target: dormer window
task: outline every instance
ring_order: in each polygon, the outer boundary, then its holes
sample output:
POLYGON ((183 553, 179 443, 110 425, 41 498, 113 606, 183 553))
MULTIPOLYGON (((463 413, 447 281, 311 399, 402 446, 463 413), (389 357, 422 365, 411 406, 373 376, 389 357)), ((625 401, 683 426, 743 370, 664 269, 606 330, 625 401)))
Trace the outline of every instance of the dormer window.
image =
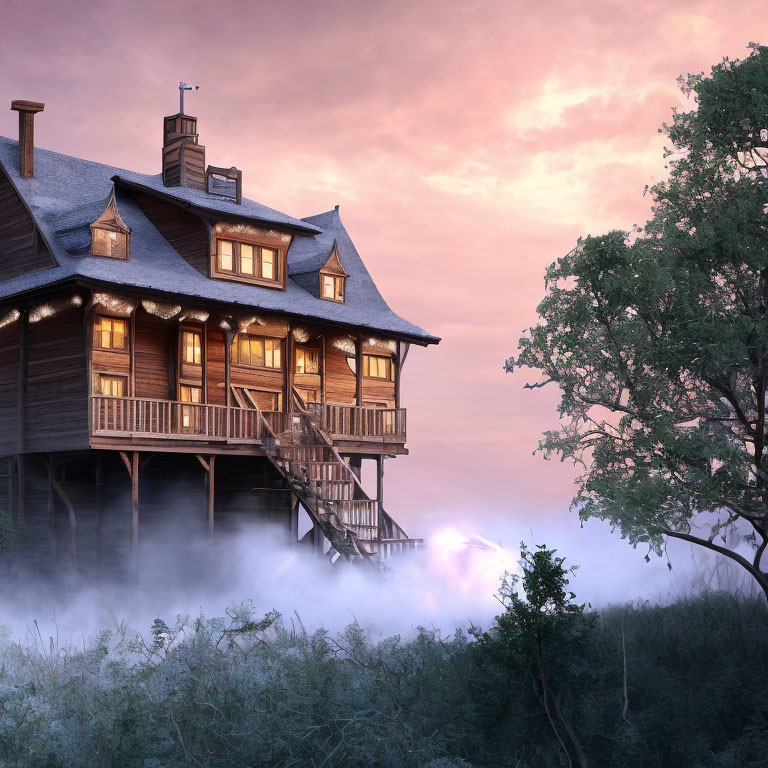
POLYGON ((345 284, 348 276, 339 257, 337 245, 334 243, 333 249, 330 257, 319 271, 320 291, 320 296, 322 299, 344 303, 345 299, 345 284))
POLYGON ((321 273, 321 294, 322 298, 343 303, 344 299, 345 277, 330 275, 321 273))
POLYGON ((118 212, 115 197, 113 192, 103 213, 90 225, 91 235, 91 255, 124 260, 129 260, 129 243, 131 231, 118 212))
POLYGON ((257 244, 227 239, 217 239, 217 258, 216 263, 218 276, 231 276, 265 284, 270 283, 281 284, 280 266, 280 253, 278 249, 257 244))

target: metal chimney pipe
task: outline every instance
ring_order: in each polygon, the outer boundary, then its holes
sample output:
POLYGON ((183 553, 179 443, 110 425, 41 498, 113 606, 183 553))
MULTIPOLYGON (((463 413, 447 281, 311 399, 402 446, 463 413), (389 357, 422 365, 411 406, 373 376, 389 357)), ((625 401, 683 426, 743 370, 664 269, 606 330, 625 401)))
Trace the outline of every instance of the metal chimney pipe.
POLYGON ((11 110, 19 112, 19 170, 22 177, 29 178, 34 176, 34 118, 35 114, 44 110, 44 103, 21 100, 13 100, 11 106, 11 110))

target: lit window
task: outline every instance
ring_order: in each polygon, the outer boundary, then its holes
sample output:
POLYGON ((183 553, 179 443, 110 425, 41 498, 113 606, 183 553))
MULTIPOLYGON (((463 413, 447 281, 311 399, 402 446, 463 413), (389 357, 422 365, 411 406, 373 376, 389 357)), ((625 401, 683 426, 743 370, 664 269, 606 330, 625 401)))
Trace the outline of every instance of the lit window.
POLYGON ((246 275, 254 275, 254 247, 251 245, 242 243, 244 244, 240 244, 240 273, 246 275))
POLYGON ((387 379, 391 379, 391 360, 388 358, 370 355, 363 355, 363 376, 374 378, 387 379))
POLYGON ((321 295, 323 299, 335 301, 342 303, 344 302, 344 293, 345 277, 323 274, 321 276, 321 295))
POLYGON ((244 277, 259 278, 272 281, 278 281, 278 253, 276 249, 228 240, 217 240, 218 270, 222 272, 228 272, 244 277))
POLYGON ((232 363, 256 367, 281 368, 281 354, 282 344, 279 339, 262 338, 245 334, 236 334, 232 344, 232 363))
POLYGON ((232 241, 222 240, 218 240, 218 248, 219 270, 232 272, 234 269, 234 244, 232 241))
POLYGON ((202 364, 201 337, 201 333, 197 331, 184 330, 182 333, 182 358, 184 363, 198 365, 202 364))
POLYGON ((97 316, 95 320, 94 335, 93 339, 94 347, 110 349, 124 349, 127 345, 127 321, 122 319, 118 319, 101 316, 97 316))
POLYGON ((198 387, 182 386, 180 388, 180 398, 183 403, 190 403, 195 405, 183 405, 181 408, 181 417, 182 427, 186 430, 195 430, 199 428, 200 422, 200 409, 193 406, 201 403, 202 397, 202 389, 198 387))
POLYGON ((125 397, 127 389, 127 380, 125 377, 100 374, 98 376, 98 390, 101 395, 113 397, 125 397))
POLYGON ((276 280, 276 272, 275 268, 276 262, 276 250, 261 247, 261 269, 260 276, 265 279, 276 280))
POLYGON ((319 373, 319 354, 317 351, 300 348, 296 348, 295 373, 302 374, 315 374, 319 373))

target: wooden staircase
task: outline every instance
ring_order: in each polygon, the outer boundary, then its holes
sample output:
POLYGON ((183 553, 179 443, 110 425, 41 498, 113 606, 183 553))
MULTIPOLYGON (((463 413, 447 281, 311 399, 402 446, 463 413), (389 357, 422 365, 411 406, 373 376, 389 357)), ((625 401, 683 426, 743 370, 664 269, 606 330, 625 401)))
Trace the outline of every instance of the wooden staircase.
POLYGON ((330 436, 320 427, 317 416, 305 408, 297 392, 293 395, 294 410, 288 416, 284 431, 278 432, 259 410, 264 436, 261 441, 269 460, 282 476, 314 522, 321 530, 333 549, 346 560, 361 560, 373 563, 387 558, 394 554, 423 546, 423 540, 409 538, 405 532, 383 509, 379 501, 369 497, 349 464, 341 458, 330 436))

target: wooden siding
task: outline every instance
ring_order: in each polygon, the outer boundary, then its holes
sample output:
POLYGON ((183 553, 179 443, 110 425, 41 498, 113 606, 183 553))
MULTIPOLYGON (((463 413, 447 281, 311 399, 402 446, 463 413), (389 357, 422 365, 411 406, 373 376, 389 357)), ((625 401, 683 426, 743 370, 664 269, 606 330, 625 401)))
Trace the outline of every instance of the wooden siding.
POLYGON ((204 222, 197 216, 186 211, 171 203, 143 193, 137 193, 134 198, 147 217, 177 252, 198 271, 208 277, 209 253, 209 236, 204 222))
POLYGON ((27 330, 27 360, 25 434, 25 447, 27 451, 54 451, 88 447, 88 392, 86 354, 86 332, 83 307, 71 307, 37 323, 29 323, 27 330))
POLYGON ((56 266, 55 260, 37 231, 32 217, 5 173, 0 168, 0 280, 8 280, 28 272, 56 266))
POLYGON ((227 397, 225 380, 226 376, 225 367, 225 331, 216 324, 209 322, 207 326, 206 346, 207 402, 216 405, 226 405, 227 397))
POLYGON ((135 334, 135 396, 158 399, 175 399, 175 395, 171 391, 171 383, 170 368, 171 364, 170 349, 170 334, 172 326, 170 322, 142 312, 137 312, 134 317, 136 325, 135 334))
POLYGON ((355 403, 356 377, 347 363, 347 354, 328 343, 326 347, 326 401, 333 403, 351 404, 355 403))
POLYGON ((383 403, 392 409, 394 406, 394 382, 387 380, 363 377, 363 403, 383 403))
POLYGON ((16 452, 18 441, 18 394, 19 372, 19 340, 20 322, 16 321, 0 329, 0 455, 8 455, 16 452))

